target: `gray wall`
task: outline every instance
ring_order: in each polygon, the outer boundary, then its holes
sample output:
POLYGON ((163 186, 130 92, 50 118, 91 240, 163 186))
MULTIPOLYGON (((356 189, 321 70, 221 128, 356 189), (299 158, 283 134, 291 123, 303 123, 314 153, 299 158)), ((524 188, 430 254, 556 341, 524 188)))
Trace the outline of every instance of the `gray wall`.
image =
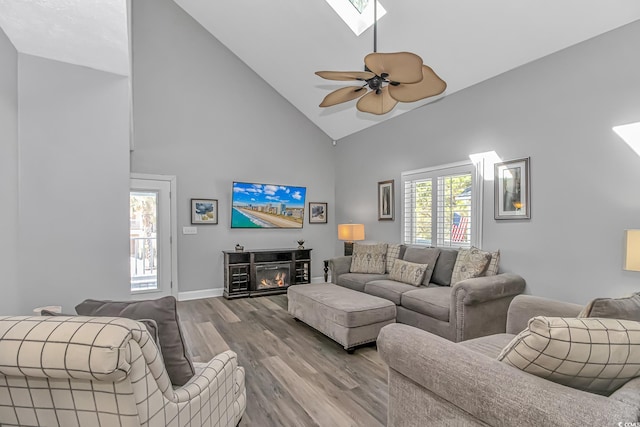
POLYGON ((0 30, 0 84, 0 197, 2 204, 0 211, 0 271, 2 271, 2 298, 0 298, 0 313, 4 314, 15 313, 15 308, 19 305, 18 290, 18 277, 17 273, 18 263, 17 247, 18 239, 18 99, 17 90, 18 58, 16 50, 1 29, 0 30))
POLYGON ((129 298, 128 245, 129 134, 128 83, 127 78, 86 68, 27 55, 18 54, 19 76, 19 111, 20 155, 19 168, 20 190, 19 251, 21 310, 26 311, 33 307, 52 304, 61 305, 66 312, 73 312, 74 304, 86 298, 129 298))
POLYGON ((404 171, 464 160, 471 154, 494 150, 504 160, 531 156, 532 220, 498 222, 493 219, 493 182, 487 181, 484 188, 484 249, 501 249, 501 265, 505 270, 520 273, 528 282, 528 293, 582 303, 595 296, 620 296, 639 290, 640 273, 622 271, 623 229, 640 227, 640 158, 611 130, 612 126, 640 121, 640 57, 637 53, 637 42, 640 38, 640 21, 511 71, 385 123, 339 141, 336 154, 336 221, 365 222, 367 239, 383 241, 399 241, 401 230, 399 210, 395 222, 377 222, 376 217, 376 182, 385 179, 396 179, 396 209, 400 208, 400 173, 404 171))
POLYGON ((168 0, 141 0, 133 2, 133 30, 134 150, 131 158, 132 172, 177 175, 178 241, 178 279, 180 292, 220 289, 223 285, 223 250, 230 250, 239 242, 247 248, 289 248, 297 246, 296 239, 305 238, 307 247, 313 248, 312 276, 322 276, 322 260, 333 254, 336 231, 334 216, 334 149, 329 138, 173 2, 168 0), (307 202, 329 202, 329 225, 305 224, 303 230, 254 230, 230 229, 231 189, 233 180, 307 187, 307 202), (190 226, 190 198, 213 198, 219 201, 219 225, 198 226, 198 235, 181 235, 182 226, 190 226))

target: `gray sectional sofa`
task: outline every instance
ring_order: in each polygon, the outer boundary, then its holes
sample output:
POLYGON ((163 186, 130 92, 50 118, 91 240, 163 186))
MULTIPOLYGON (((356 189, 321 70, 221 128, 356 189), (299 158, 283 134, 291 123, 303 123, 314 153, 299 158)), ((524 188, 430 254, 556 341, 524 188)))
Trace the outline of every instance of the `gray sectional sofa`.
POLYGON ((388 427, 417 425, 460 426, 606 426, 638 425, 640 410, 640 377, 632 379, 608 396, 596 394, 557 383, 524 371, 497 360, 502 349, 510 343, 515 336, 527 327, 530 319, 535 316, 577 317, 583 306, 527 295, 520 295, 513 299, 508 312, 506 332, 459 343, 454 343, 417 329, 398 324, 393 324, 383 327, 377 340, 379 354, 389 367, 389 388, 388 427))
POLYGON ((525 290, 525 280, 517 274, 504 273, 467 279, 452 284, 451 280, 458 253, 458 249, 448 248, 427 248, 400 245, 399 259, 414 263, 429 265, 429 271, 421 285, 417 286, 390 279, 388 270, 381 274, 359 273, 351 272, 351 256, 338 257, 329 260, 332 283, 358 291, 390 300, 396 304, 397 312, 396 321, 428 331, 455 342, 488 335, 504 332, 508 307, 513 298, 525 290))

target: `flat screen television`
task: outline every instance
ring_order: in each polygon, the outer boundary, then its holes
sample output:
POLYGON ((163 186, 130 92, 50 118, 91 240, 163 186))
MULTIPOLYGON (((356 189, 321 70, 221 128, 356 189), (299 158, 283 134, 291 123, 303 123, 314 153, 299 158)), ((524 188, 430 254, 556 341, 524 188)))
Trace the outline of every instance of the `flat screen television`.
POLYGON ((280 229, 303 228, 304 212, 306 192, 306 187, 300 187, 257 183, 233 182, 231 228, 272 228, 280 229))

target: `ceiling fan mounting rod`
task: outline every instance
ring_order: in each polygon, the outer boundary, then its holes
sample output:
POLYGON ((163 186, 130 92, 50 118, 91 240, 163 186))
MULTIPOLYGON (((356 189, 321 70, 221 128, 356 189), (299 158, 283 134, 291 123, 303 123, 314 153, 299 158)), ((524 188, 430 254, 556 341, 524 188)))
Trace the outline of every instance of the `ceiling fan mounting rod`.
POLYGON ((373 52, 376 53, 377 51, 377 0, 374 0, 374 25, 373 29, 374 35, 374 39, 373 52))

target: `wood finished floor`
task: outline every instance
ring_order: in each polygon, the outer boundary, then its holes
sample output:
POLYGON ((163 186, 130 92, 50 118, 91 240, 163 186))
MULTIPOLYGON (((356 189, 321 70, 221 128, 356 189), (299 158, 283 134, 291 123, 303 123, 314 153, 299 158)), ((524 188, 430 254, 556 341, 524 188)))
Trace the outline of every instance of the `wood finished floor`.
POLYGON ((238 354, 239 364, 246 369, 247 408, 240 427, 257 426, 319 426, 323 427, 356 426, 376 427, 386 425, 387 397, 387 371, 374 346, 358 348, 351 356, 338 344, 301 322, 297 322, 288 314, 286 294, 243 299, 227 300, 222 297, 180 302, 178 308, 185 337, 195 361, 205 362, 222 351, 231 349, 238 354))

